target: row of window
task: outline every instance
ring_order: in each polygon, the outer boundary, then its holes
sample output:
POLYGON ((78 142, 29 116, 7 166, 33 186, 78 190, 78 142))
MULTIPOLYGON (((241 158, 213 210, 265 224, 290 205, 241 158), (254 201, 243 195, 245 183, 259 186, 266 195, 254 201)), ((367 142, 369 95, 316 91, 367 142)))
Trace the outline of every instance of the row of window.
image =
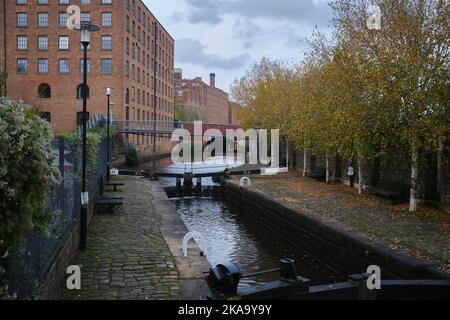
MULTIPOLYGON (((18 35, 16 39, 17 50, 23 51, 28 50, 29 44, 28 46, 29 41, 28 36, 24 35, 18 35)), ((49 40, 47 35, 42 35, 37 37, 37 45, 38 51, 48 51, 49 47, 49 40)), ((58 50, 66 51, 70 51, 70 40, 69 36, 63 35, 58 37, 58 50)), ((108 35, 101 35, 101 51, 112 51, 112 36, 108 35)), ((81 49, 81 43, 80 46, 81 49)))
MULTIPOLYGON (((28 27, 29 21, 27 12, 16 12, 16 27, 20 28, 24 28, 28 27)), ((49 12, 37 12, 37 26, 41 28, 45 28, 49 27, 49 12)), ((102 12, 101 15, 101 27, 112 27, 112 12, 102 12)), ((59 12, 59 27, 63 28, 67 27, 67 22, 69 15, 65 12, 59 12)), ((81 21, 91 21, 91 12, 81 12, 81 21)))
MULTIPOLYGON (((149 107, 153 107, 155 103, 158 110, 162 110, 169 113, 173 113, 173 103, 164 99, 160 97, 156 97, 156 101, 154 101, 155 97, 154 95, 140 89, 136 89, 133 85, 132 90, 132 101, 140 105, 148 106, 149 107)), ((129 89, 126 90, 125 102, 128 107, 130 104, 130 93, 129 89)))
MULTIPOLYGON (((49 74, 49 59, 45 58, 37 58, 37 72, 40 74, 49 74)), ((29 64, 28 59, 24 58, 18 58, 17 61, 16 72, 19 74, 24 74, 28 73, 29 68, 29 64)), ((59 73, 64 74, 70 73, 70 63, 69 59, 58 59, 58 69, 59 73)), ((107 58, 105 59, 101 59, 101 73, 106 74, 112 74, 112 59, 107 58)), ((80 59, 79 63, 79 67, 80 73, 83 73, 84 65, 84 60, 80 59)), ((87 62, 87 69, 90 73, 90 59, 87 62)))
MULTIPOLYGON (((39 85, 38 90, 38 97, 44 99, 50 99, 52 95, 52 93, 50 85, 46 83, 43 83, 39 85)), ((83 84, 79 84, 76 90, 76 97, 77 99, 81 99, 84 97, 83 84)), ((89 86, 86 86, 86 96, 89 100, 90 92, 89 86)))
MULTIPOLYGON (((131 13, 133 17, 137 17, 138 22, 143 24, 144 29, 146 29, 150 32, 155 33, 155 25, 153 25, 150 21, 150 16, 145 15, 144 9, 142 9, 142 11, 140 6, 136 4, 135 0, 132 0, 131 7, 130 9, 130 0, 127 0, 126 5, 127 3, 127 9, 129 12, 131 8, 131 13)), ((161 30, 160 29, 157 35, 159 40, 163 42, 164 47, 169 50, 173 50, 173 46, 170 46, 170 43, 167 37, 164 36, 161 30)), ((128 15, 127 17, 127 31, 129 31, 129 23, 130 19, 128 15)))

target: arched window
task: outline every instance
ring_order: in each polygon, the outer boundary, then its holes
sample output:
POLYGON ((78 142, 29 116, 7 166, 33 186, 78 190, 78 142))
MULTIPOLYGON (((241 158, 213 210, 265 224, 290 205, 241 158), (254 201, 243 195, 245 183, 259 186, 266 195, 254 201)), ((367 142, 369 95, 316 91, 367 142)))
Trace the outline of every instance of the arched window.
MULTIPOLYGON (((83 84, 80 84, 77 88, 77 93, 76 91, 77 99, 83 99, 83 84)), ((88 85, 86 88, 86 98, 89 99, 90 95, 90 90, 88 85)))
POLYGON ((49 85, 45 83, 44 83, 40 85, 38 89, 38 94, 39 98, 41 98, 46 99, 51 98, 51 89, 49 85))

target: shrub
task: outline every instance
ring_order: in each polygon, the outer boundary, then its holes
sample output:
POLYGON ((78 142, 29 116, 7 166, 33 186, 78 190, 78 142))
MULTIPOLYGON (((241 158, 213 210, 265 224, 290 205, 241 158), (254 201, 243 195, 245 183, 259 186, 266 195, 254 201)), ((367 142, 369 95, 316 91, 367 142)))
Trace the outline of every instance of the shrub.
POLYGON ((125 150, 126 164, 128 166, 138 166, 139 164, 139 158, 137 150, 133 147, 129 147, 125 150))
MULTIPOLYGON (((89 183, 89 179, 95 172, 97 168, 98 158, 102 138, 101 134, 94 131, 89 131, 87 134, 87 155, 88 153, 86 169, 87 177, 87 183, 89 183)), ((82 154, 82 138, 80 133, 74 132, 76 133, 66 134, 64 137, 68 144, 71 151, 74 156, 75 163, 77 164, 78 168, 81 168, 82 154)), ((80 169, 76 178, 78 182, 81 182, 81 178, 82 170, 80 169)))
POLYGON ((3 277, 9 263, 16 258, 22 245, 30 232, 37 232, 43 235, 49 235, 48 226, 53 217, 52 212, 47 208, 46 200, 52 186, 58 182, 60 176, 58 170, 53 164, 54 159, 51 149, 51 143, 53 136, 48 122, 40 118, 36 113, 32 111, 30 106, 0 98, 0 297, 7 295, 6 281, 3 277))

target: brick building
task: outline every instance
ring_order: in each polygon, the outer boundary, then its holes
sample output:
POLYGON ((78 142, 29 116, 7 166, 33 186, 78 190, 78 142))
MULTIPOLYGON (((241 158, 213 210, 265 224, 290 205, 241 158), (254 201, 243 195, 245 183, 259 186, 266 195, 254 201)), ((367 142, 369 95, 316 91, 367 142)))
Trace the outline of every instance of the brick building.
POLYGON ((242 108, 240 105, 234 102, 230 102, 229 105, 229 124, 239 126, 240 124, 240 122, 238 118, 239 112, 242 108))
MULTIPOLYGON (((88 54, 88 92, 89 96, 88 109, 90 116, 97 114, 106 114, 106 100, 105 87, 111 85, 114 89, 112 99, 114 106, 112 114, 120 120, 141 121, 155 119, 159 121, 173 121, 173 86, 174 40, 141 0, 9 0, 3 10, 4 25, 2 22, 0 56, 7 58, 2 63, 8 74, 7 83, 7 97, 14 99, 19 99, 38 107, 50 121, 55 132, 60 133, 74 130, 80 123, 82 107, 82 48, 80 44, 80 31, 68 29, 66 25, 68 15, 66 11, 69 5, 78 5, 81 10, 81 21, 88 21, 100 27, 100 31, 93 33, 88 54)), ((130 142, 137 144, 145 144, 151 142, 149 137, 131 137, 130 142)))
POLYGON ((210 74, 210 81, 209 85, 204 82, 200 76, 194 79, 183 79, 182 73, 182 69, 176 69, 175 74, 175 104, 178 110, 179 120, 189 121, 200 120, 207 123, 216 124, 229 124, 230 119, 229 102, 229 94, 216 87, 215 82, 216 75, 213 73, 210 74))

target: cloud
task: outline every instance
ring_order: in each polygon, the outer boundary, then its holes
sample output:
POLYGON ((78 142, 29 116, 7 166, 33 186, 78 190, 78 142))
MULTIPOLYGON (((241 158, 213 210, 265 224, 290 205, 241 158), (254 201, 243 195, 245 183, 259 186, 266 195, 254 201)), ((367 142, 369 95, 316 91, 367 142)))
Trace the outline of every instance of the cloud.
POLYGON ((241 68, 247 65, 250 60, 250 54, 243 54, 228 58, 204 52, 206 47, 200 41, 188 38, 184 38, 176 41, 176 62, 190 63, 203 66, 209 68, 217 68, 227 70, 233 70, 241 68))
POLYGON ((237 19, 233 26, 233 30, 234 34, 236 37, 245 38, 251 38, 261 33, 262 29, 255 23, 248 19, 237 19))
POLYGON ((264 18, 277 21, 281 20, 285 20, 299 24, 306 24, 314 26, 326 26, 328 23, 328 19, 331 15, 329 6, 325 1, 321 0, 225 0, 186 0, 187 5, 192 9, 187 14, 188 21, 192 23, 202 23, 219 24, 222 20, 224 15, 229 15, 238 16, 250 19, 260 18, 264 18))

